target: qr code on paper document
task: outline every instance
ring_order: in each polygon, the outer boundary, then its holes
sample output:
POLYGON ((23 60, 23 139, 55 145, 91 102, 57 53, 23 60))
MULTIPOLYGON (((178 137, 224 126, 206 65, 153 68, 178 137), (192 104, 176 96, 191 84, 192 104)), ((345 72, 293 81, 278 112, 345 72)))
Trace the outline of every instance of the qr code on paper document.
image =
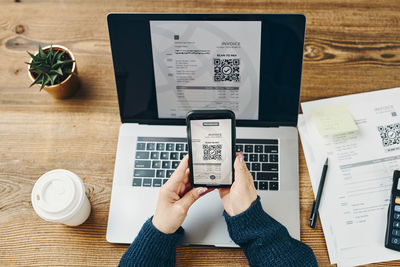
POLYGON ((378 126, 378 130, 382 141, 382 145, 385 147, 388 147, 393 145, 400 144, 400 123, 395 123, 390 125, 382 126, 378 126))
POLYGON ((204 143, 203 148, 203 160, 222 160, 221 154, 222 146, 221 144, 215 145, 205 145, 204 143))
POLYGON ((233 59, 228 59, 214 58, 214 81, 218 82, 223 81, 227 81, 240 82, 240 59, 237 58, 233 59))

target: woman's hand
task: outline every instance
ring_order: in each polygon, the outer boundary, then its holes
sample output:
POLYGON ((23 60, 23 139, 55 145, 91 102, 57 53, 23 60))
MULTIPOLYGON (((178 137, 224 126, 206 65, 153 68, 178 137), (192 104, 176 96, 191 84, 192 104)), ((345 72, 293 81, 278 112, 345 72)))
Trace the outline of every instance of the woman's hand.
POLYGON ((236 159, 234 163, 235 175, 235 180, 231 187, 232 188, 223 188, 219 189, 220 196, 225 210, 229 216, 234 216, 243 212, 246 211, 257 198, 257 193, 254 184, 252 176, 247 167, 244 161, 243 152, 240 152, 236 159))
POLYGON ((157 205, 152 221, 153 225, 160 231, 166 234, 171 234, 176 232, 176 231, 181 225, 186 217, 188 211, 192 204, 203 195, 212 190, 203 187, 197 188, 192 188, 189 179, 188 158, 187 154, 182 160, 177 168, 166 183, 161 187, 157 205))

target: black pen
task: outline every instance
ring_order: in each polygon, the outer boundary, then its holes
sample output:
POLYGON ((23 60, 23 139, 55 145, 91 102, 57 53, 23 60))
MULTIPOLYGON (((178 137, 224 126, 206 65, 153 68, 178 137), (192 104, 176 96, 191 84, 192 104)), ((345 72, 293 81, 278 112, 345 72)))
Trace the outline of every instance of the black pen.
POLYGON ((311 212, 309 220, 310 220, 310 227, 315 228, 316 223, 317 219, 318 211, 321 198, 324 185, 326 177, 326 175, 328 167, 328 158, 327 158, 323 167, 323 168, 319 185, 317 194, 316 199, 313 203, 311 212))

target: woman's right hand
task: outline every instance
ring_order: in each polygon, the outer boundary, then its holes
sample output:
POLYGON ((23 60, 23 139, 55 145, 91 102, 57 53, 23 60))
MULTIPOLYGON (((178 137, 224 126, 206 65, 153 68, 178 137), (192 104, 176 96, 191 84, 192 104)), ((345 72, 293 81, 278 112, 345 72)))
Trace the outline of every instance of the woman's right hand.
POLYGON ((235 175, 235 180, 231 187, 232 188, 223 188, 219 189, 219 193, 225 210, 229 216, 234 216, 243 212, 246 211, 257 198, 257 193, 254 184, 252 176, 247 167, 244 161, 243 152, 240 152, 237 156, 234 163, 235 175))

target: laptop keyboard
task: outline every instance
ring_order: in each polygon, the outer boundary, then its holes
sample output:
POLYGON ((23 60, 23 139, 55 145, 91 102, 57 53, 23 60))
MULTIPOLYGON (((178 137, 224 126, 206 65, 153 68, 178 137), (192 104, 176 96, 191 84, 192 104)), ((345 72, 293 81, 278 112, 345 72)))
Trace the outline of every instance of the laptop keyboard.
MULTIPOLYGON (((132 185, 136 187, 159 187, 167 181, 179 164, 181 159, 188 153, 187 138, 157 137, 138 137, 135 158, 132 185)), ((268 190, 275 191, 279 190, 279 143, 277 139, 236 139, 236 152, 243 151, 246 164, 253 177, 254 183, 257 190, 268 190)))

